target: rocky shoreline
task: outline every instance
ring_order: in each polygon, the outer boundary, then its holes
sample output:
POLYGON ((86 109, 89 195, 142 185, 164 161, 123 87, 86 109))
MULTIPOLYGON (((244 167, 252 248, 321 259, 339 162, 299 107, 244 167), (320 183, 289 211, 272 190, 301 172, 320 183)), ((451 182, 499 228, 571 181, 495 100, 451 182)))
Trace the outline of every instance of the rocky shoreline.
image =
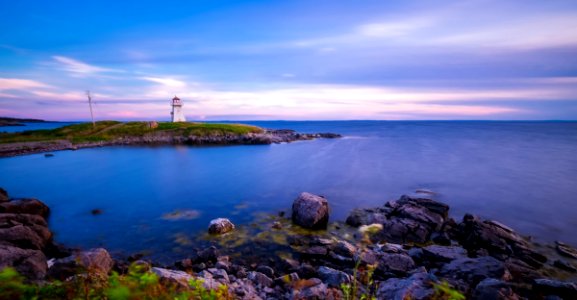
MULTIPOLYGON (((293 226, 304 229, 298 232, 288 230, 289 226, 277 221, 266 230, 286 233, 286 239, 292 252, 290 257, 278 257, 272 252, 253 261, 230 253, 231 249, 213 246, 188 253, 186 257, 170 265, 160 265, 136 256, 123 260, 112 258, 105 249, 73 250, 56 244, 48 227, 49 208, 37 199, 10 199, 5 191, 0 188, 0 268, 13 267, 32 283, 41 285, 54 280, 68 281, 88 273, 106 277, 113 271, 125 275, 134 264, 154 274, 164 282, 177 285, 183 289, 199 288, 190 285, 191 280, 199 279, 207 290, 225 289, 228 299, 360 299, 362 295, 370 299, 435 299, 479 299, 577 299, 576 268, 577 250, 563 243, 549 246, 550 253, 503 224, 468 214, 459 222, 449 216, 449 206, 433 199, 426 193, 407 195, 376 208, 359 208, 351 212, 345 223, 328 224, 330 201, 324 197, 304 192, 294 201, 290 215, 283 218, 293 226), (352 235, 336 234, 337 229, 346 227, 352 235)), ((212 221, 208 230, 214 239, 235 235, 239 229, 227 219, 221 218, 212 221)))
POLYGON ((164 131, 140 136, 126 136, 106 141, 75 143, 69 140, 36 141, 0 144, 0 157, 8 157, 47 152, 51 152, 65 150, 76 150, 84 148, 89 148, 109 146, 132 145, 136 146, 141 145, 263 145, 277 143, 291 142, 303 140, 310 140, 318 138, 338 138, 342 135, 331 133, 299 133, 293 130, 288 130, 266 130, 261 133, 210 135, 182 135, 171 132, 164 131))

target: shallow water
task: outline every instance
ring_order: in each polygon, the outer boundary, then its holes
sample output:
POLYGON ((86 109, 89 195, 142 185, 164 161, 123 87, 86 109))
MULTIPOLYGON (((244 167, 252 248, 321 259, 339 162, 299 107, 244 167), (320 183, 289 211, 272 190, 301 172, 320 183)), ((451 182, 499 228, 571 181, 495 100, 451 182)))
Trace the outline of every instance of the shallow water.
POLYGON ((55 231, 57 240, 71 246, 89 247, 104 246, 116 253, 147 251, 157 258, 175 259, 194 246, 194 237, 205 231, 209 221, 217 217, 227 217, 237 224, 249 224, 257 213, 276 213, 283 210, 288 212, 295 197, 303 191, 324 195, 329 199, 333 220, 344 220, 351 208, 377 206, 420 188, 426 188, 439 193, 439 199, 451 205, 451 215, 459 219, 466 211, 498 220, 541 241, 562 240, 577 246, 577 208, 574 197, 577 193, 577 122, 411 122, 345 121, 339 122, 249 122, 256 125, 269 128, 289 128, 304 132, 335 132, 345 135, 340 139, 323 139, 274 145, 209 147, 168 146, 150 147, 110 147, 56 152, 54 157, 46 158, 42 154, 0 159, 0 184, 14 197, 38 197, 52 208, 50 226, 55 231), (189 210, 187 219, 162 218, 172 212, 189 210), (104 213, 94 216, 89 212, 93 209, 101 209, 104 213))

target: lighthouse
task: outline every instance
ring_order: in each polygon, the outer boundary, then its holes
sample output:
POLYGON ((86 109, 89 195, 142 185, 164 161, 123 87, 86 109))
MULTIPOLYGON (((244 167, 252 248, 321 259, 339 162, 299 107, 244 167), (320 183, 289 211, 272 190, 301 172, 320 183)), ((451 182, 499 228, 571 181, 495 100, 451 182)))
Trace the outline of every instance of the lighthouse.
POLYGON ((171 114, 172 122, 186 122, 185 116, 184 115, 182 111, 182 107, 183 105, 182 100, 175 95, 175 96, 172 100, 171 104, 172 108, 171 114))

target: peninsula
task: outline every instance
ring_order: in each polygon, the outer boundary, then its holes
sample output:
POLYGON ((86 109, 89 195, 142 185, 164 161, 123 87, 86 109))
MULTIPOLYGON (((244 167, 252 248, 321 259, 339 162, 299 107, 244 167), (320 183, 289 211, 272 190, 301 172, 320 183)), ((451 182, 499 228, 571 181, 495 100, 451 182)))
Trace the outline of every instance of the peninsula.
POLYGON ((252 144, 267 144, 307 140, 318 138, 336 138, 341 136, 333 133, 298 133, 293 130, 271 130, 249 125, 184 122, 135 122, 99 121, 94 124, 90 123, 84 123, 66 126, 50 130, 37 130, 12 133, 0 133, 0 157, 5 157, 62 150, 76 150, 82 148, 118 145, 160 145, 177 144, 200 145, 229 145, 252 144))

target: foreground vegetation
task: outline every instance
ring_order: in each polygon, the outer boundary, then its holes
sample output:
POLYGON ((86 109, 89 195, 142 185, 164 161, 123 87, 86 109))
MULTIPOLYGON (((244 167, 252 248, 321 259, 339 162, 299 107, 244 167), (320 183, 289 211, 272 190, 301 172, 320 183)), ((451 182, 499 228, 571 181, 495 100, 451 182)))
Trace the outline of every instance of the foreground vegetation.
POLYGON ((12 133, 0 133, 0 143, 30 142, 35 141, 69 140, 73 143, 77 143, 107 141, 125 137, 140 137, 149 134, 158 134, 167 133, 175 135, 193 136, 207 136, 240 135, 250 133, 261 133, 263 129, 253 126, 238 124, 193 123, 191 122, 180 123, 160 122, 153 126, 148 122, 136 122, 98 121, 94 127, 91 123, 85 123, 72 125, 50 130, 37 130, 12 133))

